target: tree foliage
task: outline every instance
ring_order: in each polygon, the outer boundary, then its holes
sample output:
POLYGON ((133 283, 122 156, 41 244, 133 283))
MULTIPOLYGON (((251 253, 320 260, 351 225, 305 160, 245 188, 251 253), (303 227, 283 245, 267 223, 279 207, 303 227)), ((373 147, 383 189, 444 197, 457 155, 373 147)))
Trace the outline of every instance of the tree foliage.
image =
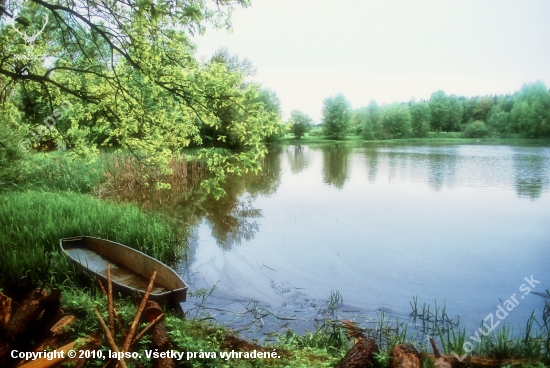
POLYGON ((310 130, 313 122, 312 118, 308 115, 298 110, 292 110, 290 115, 291 131, 294 135, 296 139, 300 139, 304 134, 310 130))
POLYGON ((405 138, 409 137, 412 133, 411 124, 411 116, 409 110, 409 106, 405 104, 393 104, 386 107, 384 112, 382 125, 385 133, 388 138, 405 138))
POLYGON ((430 130, 431 114, 429 106, 425 103, 421 102, 412 102, 410 106, 409 110, 411 117, 411 123, 412 135, 417 138, 422 138, 427 137, 430 130))
POLYGON ((382 112, 380 107, 375 100, 371 100, 368 106, 359 109, 355 111, 353 119, 357 122, 357 125, 361 126, 361 134, 364 139, 383 139, 382 122, 382 112))
POLYGON ((328 98, 324 100, 322 114, 323 112, 323 126, 324 134, 330 137, 337 139, 344 137, 347 133, 349 127, 351 116, 351 107, 349 102, 348 102, 343 94, 337 94, 336 96, 328 98))
POLYGON ((532 84, 524 85, 522 89, 517 93, 513 107, 511 111, 511 119, 512 129, 516 132, 528 138, 533 138, 550 137, 550 93, 543 82, 539 82, 532 84))
POLYGON ((55 139, 63 141, 75 154, 94 155, 101 146, 121 146, 147 162, 165 165, 172 153, 193 143, 202 144, 201 127, 226 128, 214 138, 220 142, 235 142, 244 149, 229 155, 207 150, 203 154, 215 176, 204 183, 207 187, 219 190, 219 182, 228 173, 260 170, 259 158, 266 152, 262 142, 268 136, 282 128, 273 111, 269 111, 259 99, 261 92, 260 86, 246 83, 244 72, 232 70, 232 62, 198 62, 189 35, 203 32, 208 22, 218 27, 231 28, 230 15, 235 5, 248 6, 247 0, 218 0, 214 3, 190 0, 97 2, 61 0, 51 3, 40 0, 6 2, 0 18, 0 93, 3 127, 24 131, 37 128, 65 101, 70 101, 71 109, 54 127, 48 127, 55 139), (30 34, 38 29, 47 17, 48 21, 44 29, 32 42, 28 42, 17 31, 30 34), (11 27, 14 18, 20 21, 11 27))

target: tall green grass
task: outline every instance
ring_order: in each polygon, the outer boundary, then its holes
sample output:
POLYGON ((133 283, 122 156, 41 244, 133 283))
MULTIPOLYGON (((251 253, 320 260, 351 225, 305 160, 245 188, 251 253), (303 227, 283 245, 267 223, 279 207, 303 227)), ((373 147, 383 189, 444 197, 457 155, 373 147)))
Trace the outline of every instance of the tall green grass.
POLYGON ((55 151, 51 152, 34 153, 25 155, 17 176, 13 176, 12 180, 8 182, 0 183, 0 190, 39 190, 52 192, 53 191, 66 191, 68 190, 81 193, 86 193, 91 191, 103 181, 102 157, 107 155, 100 155, 100 159, 93 162, 88 162, 83 159, 69 159, 66 152, 55 151))
POLYGON ((183 230, 178 237, 178 230, 174 221, 155 214, 149 214, 130 204, 121 204, 95 199, 86 195, 69 192, 56 193, 28 191, 4 193, 0 199, 0 275, 0 280, 23 283, 39 283, 49 279, 53 282, 61 283, 72 271, 68 264, 58 253, 59 238, 86 235, 98 237, 119 242, 141 251, 165 262, 175 260, 182 251, 184 242, 183 230))

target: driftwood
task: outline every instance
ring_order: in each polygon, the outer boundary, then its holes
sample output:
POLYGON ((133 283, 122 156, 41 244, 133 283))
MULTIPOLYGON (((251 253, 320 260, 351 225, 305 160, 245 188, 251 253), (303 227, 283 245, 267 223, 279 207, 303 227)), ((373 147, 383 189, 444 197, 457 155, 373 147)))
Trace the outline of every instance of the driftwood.
POLYGON ((401 344, 394 347, 390 353, 391 361, 391 368, 418 368, 422 367, 421 362, 420 354, 414 346, 410 344, 401 344))
POLYGON ((374 357, 374 353, 378 353, 379 349, 376 343, 373 339, 369 338, 360 338, 353 347, 337 365, 336 368, 359 368, 376 367, 377 363, 374 357))
POLYGON ((3 331, 6 326, 10 320, 11 319, 12 309, 12 299, 0 292, 0 334, 3 334, 3 331))

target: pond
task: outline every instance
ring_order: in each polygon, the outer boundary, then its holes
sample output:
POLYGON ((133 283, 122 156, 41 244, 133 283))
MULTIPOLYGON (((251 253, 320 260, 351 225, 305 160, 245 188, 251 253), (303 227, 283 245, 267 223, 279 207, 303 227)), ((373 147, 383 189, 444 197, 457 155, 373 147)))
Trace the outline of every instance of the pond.
POLYGON ((354 144, 293 145, 272 148, 260 176, 232 179, 226 187, 228 195, 220 201, 193 201, 193 192, 178 202, 182 221, 195 225, 189 257, 179 268, 192 289, 217 287, 207 299, 197 298, 186 308, 202 303, 201 310, 239 330, 247 337, 261 338, 290 327, 301 332, 314 327, 315 320, 327 316, 327 301, 331 296, 343 302, 331 317, 352 319, 364 325, 385 315, 418 325, 418 321, 410 321, 410 314, 414 305, 446 306, 446 314, 471 331, 491 313, 496 314, 510 297, 518 302, 502 318, 502 324, 511 326, 518 334, 534 309, 539 321, 544 305, 544 296, 550 284, 550 193, 550 147, 521 145, 360 143, 354 144))

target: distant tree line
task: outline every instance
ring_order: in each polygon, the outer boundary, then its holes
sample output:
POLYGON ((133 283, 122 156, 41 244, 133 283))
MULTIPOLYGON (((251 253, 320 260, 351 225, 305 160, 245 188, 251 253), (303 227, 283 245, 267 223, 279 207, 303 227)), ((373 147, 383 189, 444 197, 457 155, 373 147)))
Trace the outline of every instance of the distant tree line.
POLYGON ((376 101, 372 101, 366 106, 353 111, 344 96, 340 94, 326 99, 323 106, 323 134, 338 139, 350 134, 360 135, 366 139, 425 138, 431 132, 461 132, 463 136, 472 138, 495 137, 550 138, 550 92, 543 82, 539 81, 525 86, 514 94, 470 97, 448 95, 442 90, 433 93, 428 101, 412 101, 379 106, 376 101))

